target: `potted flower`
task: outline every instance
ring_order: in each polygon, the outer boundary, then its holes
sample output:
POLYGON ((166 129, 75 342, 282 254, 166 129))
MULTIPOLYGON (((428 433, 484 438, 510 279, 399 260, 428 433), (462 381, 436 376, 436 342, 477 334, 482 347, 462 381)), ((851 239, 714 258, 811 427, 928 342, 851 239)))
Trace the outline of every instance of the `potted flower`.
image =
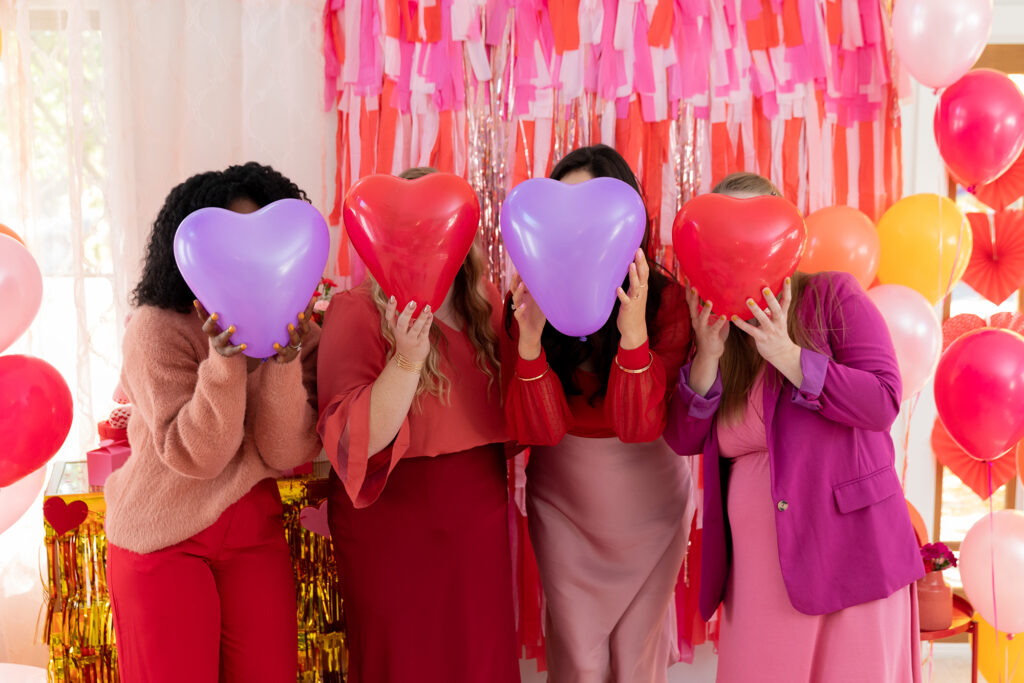
POLYGON ((945 569, 956 566, 957 562, 953 553, 943 542, 924 544, 921 551, 927 574, 917 582, 920 626, 921 631, 939 631, 951 627, 953 610, 952 599, 952 589, 945 581, 941 572, 945 569))

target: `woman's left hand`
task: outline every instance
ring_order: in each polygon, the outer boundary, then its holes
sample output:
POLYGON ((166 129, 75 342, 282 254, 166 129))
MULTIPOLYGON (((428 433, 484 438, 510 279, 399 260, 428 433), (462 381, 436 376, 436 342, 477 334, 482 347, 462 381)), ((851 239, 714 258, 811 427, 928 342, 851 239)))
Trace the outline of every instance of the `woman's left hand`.
MULTIPOLYGON (((790 337, 788 329, 788 316, 792 293, 791 278, 787 278, 783 286, 781 302, 767 287, 762 291, 768 306, 767 312, 761 309, 753 299, 748 299, 747 305, 756 321, 756 325, 742 320, 737 316, 733 316, 732 323, 752 338, 760 355, 785 375, 789 377, 793 370, 799 371, 800 348, 790 337)), ((794 382, 798 387, 800 382, 794 382)))
POLYGON ((625 350, 631 350, 640 347, 648 338, 646 322, 646 307, 648 291, 649 267, 646 257, 642 249, 638 249, 634 258, 634 262, 629 265, 629 290, 628 295, 621 287, 617 288, 617 293, 620 303, 617 324, 621 339, 620 346, 625 350))
POLYGON ((297 315, 298 327, 291 323, 288 324, 289 340, 289 345, 283 347, 275 341, 274 348, 277 353, 274 357, 275 361, 282 364, 291 362, 299 357, 303 341, 309 333, 313 307, 316 301, 316 294, 311 299, 305 311, 297 315))

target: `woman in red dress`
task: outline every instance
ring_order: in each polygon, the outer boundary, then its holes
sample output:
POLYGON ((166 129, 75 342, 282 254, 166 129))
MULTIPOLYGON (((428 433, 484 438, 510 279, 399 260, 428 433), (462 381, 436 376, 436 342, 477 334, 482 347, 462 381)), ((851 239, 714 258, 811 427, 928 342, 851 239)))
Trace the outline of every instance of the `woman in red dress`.
MULTIPOLYGON (((349 683, 510 683, 519 681, 513 606, 504 449, 507 438, 501 404, 498 355, 499 293, 483 278, 483 258, 474 247, 440 308, 414 317, 415 302, 401 311, 373 279, 333 298, 325 317, 318 376, 320 414, 319 429, 332 468, 328 514, 341 583, 349 642, 349 683)), ((410 169, 401 176, 415 179, 431 169, 410 169)))
MULTIPOLYGON (((508 375, 505 410, 511 437, 532 448, 526 472, 528 524, 546 600, 546 650, 550 683, 656 683, 666 680, 675 646, 671 605, 694 509, 689 460, 677 457, 660 436, 666 423, 666 404, 688 350, 690 327, 682 288, 668 276, 650 266, 642 249, 638 251, 611 315, 602 329, 583 340, 554 331, 519 280, 513 283, 512 309, 506 314, 508 375)), ((601 145, 573 150, 553 169, 551 177, 573 185, 600 176, 619 178, 639 191, 634 174, 621 156, 610 147, 601 145)))

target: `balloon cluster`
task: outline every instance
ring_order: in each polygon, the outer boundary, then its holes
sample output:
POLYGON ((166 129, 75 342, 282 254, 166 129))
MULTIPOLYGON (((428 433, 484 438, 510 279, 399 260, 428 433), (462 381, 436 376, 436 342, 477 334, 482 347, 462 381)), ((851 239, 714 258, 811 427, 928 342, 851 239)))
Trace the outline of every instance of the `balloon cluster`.
MULTIPOLYGON (((4 444, 0 452, 0 533, 21 517, 41 490, 45 474, 42 467, 61 447, 70 429, 72 418, 72 397, 69 389, 58 371, 46 362, 30 356, 12 354, 0 357, 0 443, 4 444)), ((6 350, 28 329, 39 310, 42 300, 42 276, 38 265, 19 235, 6 226, 0 225, 0 301, 4 302, 3 314, 0 318, 0 352, 6 350)))

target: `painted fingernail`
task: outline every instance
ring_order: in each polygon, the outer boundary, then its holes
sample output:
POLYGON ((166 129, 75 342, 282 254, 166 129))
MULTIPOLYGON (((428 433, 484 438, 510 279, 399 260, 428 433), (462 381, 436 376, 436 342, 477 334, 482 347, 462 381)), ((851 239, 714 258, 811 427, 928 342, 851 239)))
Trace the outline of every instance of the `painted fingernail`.
POLYGON ((787 286, 791 284, 791 279, 792 278, 788 277, 785 279, 785 283, 787 286))
POLYGON ((280 351, 281 347, 281 345, 280 344, 275 342, 272 347, 276 350, 274 351, 280 351))
POLYGON ((740 322, 740 319, 738 318, 739 317, 735 315, 731 317, 732 322, 736 323, 740 322))
POLYGON ((392 303, 396 303, 396 298, 395 296, 391 296, 389 300, 391 304, 392 303))
POLYGON ((213 321, 217 321, 219 319, 219 315, 217 313, 213 313, 210 317, 213 321))
POLYGON ((234 333, 236 329, 235 326, 231 325, 228 329, 227 331, 230 333, 234 333))
POLYGON ((298 316, 297 315, 299 321, 301 321, 305 319, 304 313, 299 313, 298 316))
POLYGON ((193 305, 197 307, 198 307, 199 303, 198 300, 193 299, 193 305))
POLYGON ((407 305, 407 308, 413 309, 416 307, 416 303, 414 301, 410 301, 407 305))
POLYGON ((748 307, 755 308, 757 307, 756 304, 753 299, 748 299, 747 302, 748 307))
POLYGON ((428 305, 424 307, 424 311, 423 312, 428 314, 430 313, 432 309, 431 309, 430 305, 428 305))
POLYGON ((708 309, 713 308, 713 304, 710 300, 705 303, 705 304, 708 309))
POLYGON ((247 344, 244 343, 240 345, 240 350, 244 351, 245 350, 247 349, 247 344))
POLYGON ((772 294, 770 288, 765 287, 762 291, 763 295, 767 297, 768 296, 772 294))
POLYGON ((726 321, 727 319, 725 315, 721 315, 723 316, 720 316, 720 320, 722 321, 726 321))
POLYGON ((289 323, 288 326, 288 330, 289 332, 293 332, 294 330, 295 329, 293 324, 289 323))

